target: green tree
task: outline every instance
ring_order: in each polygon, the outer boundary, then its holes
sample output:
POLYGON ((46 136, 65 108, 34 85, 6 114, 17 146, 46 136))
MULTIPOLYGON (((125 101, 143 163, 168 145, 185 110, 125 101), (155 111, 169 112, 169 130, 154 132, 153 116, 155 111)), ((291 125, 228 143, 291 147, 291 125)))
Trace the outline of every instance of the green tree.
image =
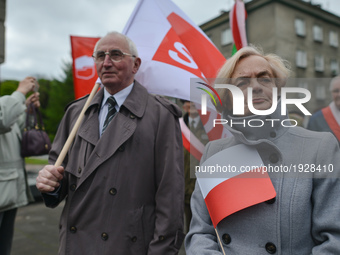
POLYGON ((10 95, 17 89, 19 82, 14 80, 6 80, 1 82, 0 91, 0 96, 9 95, 10 95))
MULTIPOLYGON (((64 63, 63 71, 65 76, 61 81, 54 79, 52 81, 42 78, 38 80, 39 86, 40 100, 41 106, 40 111, 41 111, 46 131, 49 135, 52 142, 54 138, 57 130, 57 129, 62 118, 64 114, 64 110, 67 105, 74 100, 75 96, 74 95, 73 76, 72 69, 72 63, 64 63)), ((1 82, 0 91, 0 96, 12 94, 18 87, 19 81, 11 80, 8 80, 1 82)), ((26 96, 28 96, 32 93, 30 93, 26 96)))
POLYGON ((46 129, 49 134, 51 141, 54 139, 57 129, 62 118, 64 114, 64 110, 67 105, 74 100, 75 96, 74 95, 73 79, 72 68, 72 63, 65 63, 63 69, 65 76, 62 82, 55 79, 50 82, 50 86, 48 96, 48 101, 47 106, 44 112, 45 117, 45 121, 44 121, 46 129))
POLYGON ((48 102, 50 98, 51 82, 50 80, 44 79, 38 79, 38 82, 40 86, 39 88, 41 108, 41 110, 44 114, 44 110, 48 107, 48 102))

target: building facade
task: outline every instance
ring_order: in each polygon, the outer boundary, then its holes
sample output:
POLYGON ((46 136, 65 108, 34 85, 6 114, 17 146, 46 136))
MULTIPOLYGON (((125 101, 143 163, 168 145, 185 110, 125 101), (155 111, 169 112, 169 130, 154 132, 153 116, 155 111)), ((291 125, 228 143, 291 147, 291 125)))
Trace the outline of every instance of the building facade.
MULTIPOLYGON (((312 93, 312 99, 305 105, 312 113, 328 104, 330 101, 329 82, 331 78, 339 74, 339 67, 340 53, 339 46, 340 24, 340 17, 326 11, 319 6, 300 0, 254 0, 245 4, 247 13, 246 28, 248 43, 262 48, 265 53, 274 53, 289 61, 293 72, 292 77, 296 78, 290 86, 297 86, 306 88, 312 93)), ((219 16, 201 25, 201 29, 206 33, 219 49, 226 58, 230 58, 232 50, 232 35, 229 23, 229 12, 222 12, 219 16)))

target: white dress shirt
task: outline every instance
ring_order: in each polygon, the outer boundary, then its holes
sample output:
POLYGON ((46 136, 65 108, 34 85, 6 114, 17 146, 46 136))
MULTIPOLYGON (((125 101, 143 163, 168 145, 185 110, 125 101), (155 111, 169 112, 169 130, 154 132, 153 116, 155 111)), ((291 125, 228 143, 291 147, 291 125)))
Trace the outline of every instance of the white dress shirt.
POLYGON ((193 118, 189 116, 188 120, 189 124, 189 127, 192 127, 193 124, 193 128, 196 128, 200 120, 200 116, 198 115, 194 118, 193 118))
POLYGON ((115 98, 116 102, 117 103, 115 107, 117 112, 119 112, 121 105, 123 104, 127 97, 130 93, 133 87, 133 83, 127 87, 113 95, 112 95, 107 91, 105 87, 104 88, 104 95, 99 113, 99 134, 100 138, 102 134, 102 130, 108 111, 108 106, 107 99, 111 96, 113 96, 115 98))

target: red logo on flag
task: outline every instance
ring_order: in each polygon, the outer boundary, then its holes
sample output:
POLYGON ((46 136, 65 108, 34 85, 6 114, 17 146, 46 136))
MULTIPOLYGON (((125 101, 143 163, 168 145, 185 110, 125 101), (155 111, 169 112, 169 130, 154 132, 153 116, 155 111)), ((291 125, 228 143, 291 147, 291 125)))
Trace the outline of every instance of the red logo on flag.
POLYGON ((224 64, 225 60, 224 56, 219 51, 207 38, 188 22, 175 13, 171 13, 167 18, 172 26, 163 40, 153 58, 153 60, 169 64, 183 69, 190 72, 196 76, 206 80, 205 77, 210 78, 214 78, 218 69, 224 64))
POLYGON ((171 28, 166 35, 163 40, 154 56, 152 60, 153 60, 169 64, 185 70, 205 80, 202 73, 198 67, 192 56, 188 50, 183 44, 173 28, 171 28))
POLYGON ((84 55, 83 56, 76 58, 74 62, 75 62, 75 77, 79 79, 88 80, 94 77, 96 72, 95 67, 94 61, 93 61, 92 57, 91 57, 84 55))

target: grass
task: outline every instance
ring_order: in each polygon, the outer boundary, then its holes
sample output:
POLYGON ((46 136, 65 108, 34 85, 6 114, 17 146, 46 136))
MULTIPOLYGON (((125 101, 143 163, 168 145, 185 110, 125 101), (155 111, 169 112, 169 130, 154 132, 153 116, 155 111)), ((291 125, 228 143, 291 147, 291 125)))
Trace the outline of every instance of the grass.
POLYGON ((26 164, 39 165, 46 165, 48 164, 48 160, 46 159, 30 158, 25 158, 25 162, 26 164))

